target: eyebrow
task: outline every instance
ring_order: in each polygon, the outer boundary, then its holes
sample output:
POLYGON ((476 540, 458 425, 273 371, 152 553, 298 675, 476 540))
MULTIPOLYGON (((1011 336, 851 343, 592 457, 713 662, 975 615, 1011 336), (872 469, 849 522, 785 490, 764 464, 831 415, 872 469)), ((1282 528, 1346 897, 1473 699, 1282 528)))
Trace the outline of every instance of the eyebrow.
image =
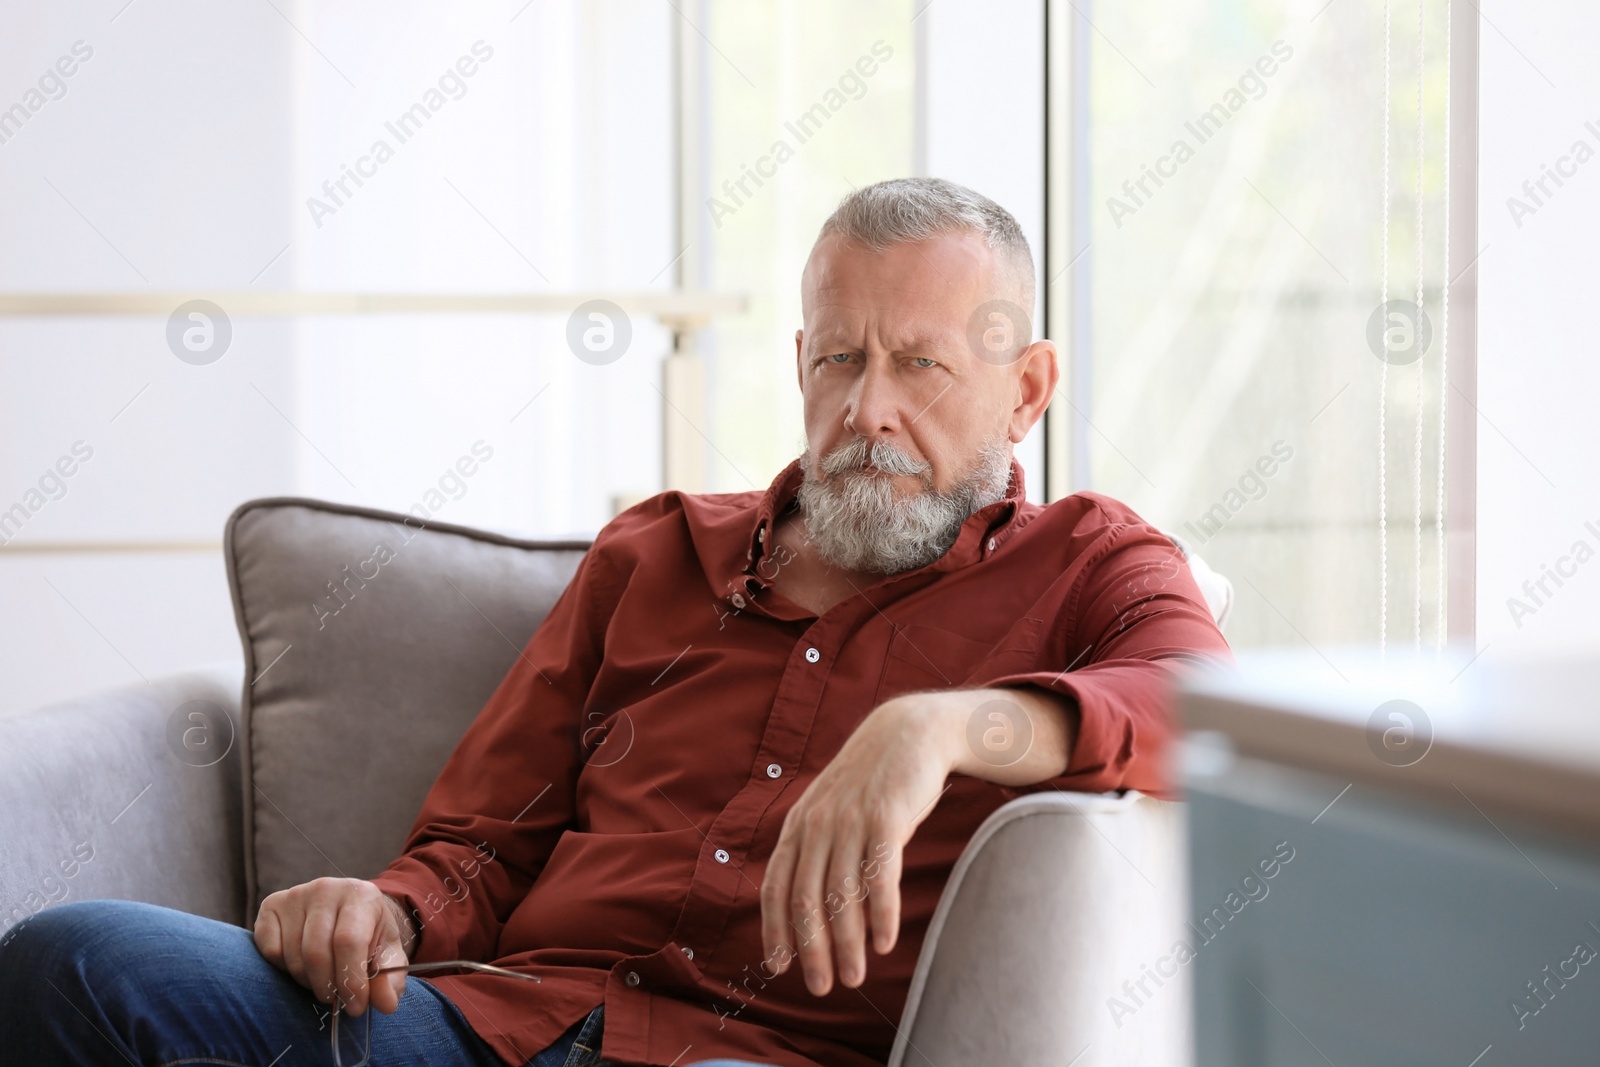
MULTIPOLYGON (((819 336, 815 335, 808 338, 807 345, 808 356, 817 354, 825 349, 859 351, 861 347, 853 341, 847 341, 837 334, 825 332, 819 336)), ((918 334, 907 341, 896 346, 895 351, 906 351, 929 350, 942 353, 952 351, 952 345, 934 335, 918 334)))

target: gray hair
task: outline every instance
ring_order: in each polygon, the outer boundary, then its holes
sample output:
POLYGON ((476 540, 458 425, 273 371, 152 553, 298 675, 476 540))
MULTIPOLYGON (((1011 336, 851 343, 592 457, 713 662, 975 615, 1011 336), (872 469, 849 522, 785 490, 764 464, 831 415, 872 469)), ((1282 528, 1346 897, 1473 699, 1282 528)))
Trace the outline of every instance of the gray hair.
POLYGON ((966 187, 940 178, 912 177, 881 181, 847 194, 821 228, 818 240, 835 233, 879 253, 895 243, 924 240, 949 233, 965 231, 979 234, 1011 272, 1023 298, 1022 305, 1031 316, 1034 290, 1034 261, 1025 234, 1011 213, 990 199, 966 187))

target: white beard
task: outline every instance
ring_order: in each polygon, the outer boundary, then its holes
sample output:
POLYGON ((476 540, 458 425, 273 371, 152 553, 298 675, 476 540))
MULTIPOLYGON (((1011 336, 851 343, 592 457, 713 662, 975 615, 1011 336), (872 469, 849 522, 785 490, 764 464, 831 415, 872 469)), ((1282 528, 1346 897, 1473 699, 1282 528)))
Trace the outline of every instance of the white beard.
POLYGON ((823 561, 846 570, 890 575, 916 569, 937 560, 953 545, 965 520, 978 510, 1004 498, 1010 483, 1010 449, 1004 439, 981 447, 971 473, 946 494, 934 491, 930 464, 913 458, 882 438, 869 447, 865 438, 858 437, 823 458, 820 467, 828 481, 820 482, 813 477, 813 460, 809 447, 800 458, 805 477, 798 491, 799 506, 806 519, 807 535, 823 561), (884 474, 918 476, 924 489, 902 498, 890 478, 862 469, 868 461, 884 474))

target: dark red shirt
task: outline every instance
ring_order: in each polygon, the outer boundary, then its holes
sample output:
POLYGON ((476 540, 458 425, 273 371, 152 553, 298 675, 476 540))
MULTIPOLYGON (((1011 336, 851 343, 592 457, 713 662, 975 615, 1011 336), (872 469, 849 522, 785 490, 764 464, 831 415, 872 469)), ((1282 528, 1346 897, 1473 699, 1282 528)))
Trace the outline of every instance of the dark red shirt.
POLYGON ((933 564, 879 581, 815 617, 770 585, 787 556, 768 549, 774 520, 792 505, 803 472, 796 460, 763 492, 697 495, 665 492, 624 511, 600 532, 576 574, 439 774, 399 858, 374 882, 407 903, 422 926, 415 960, 478 959, 540 976, 540 983, 481 973, 435 979, 479 1034, 509 1062, 523 1064, 603 1001, 603 1055, 620 1063, 669 1065, 727 1056, 795 1067, 865 1067, 887 1061, 926 930, 950 871, 978 824, 1010 798, 1040 790, 1172 792, 1163 759, 1172 734, 1168 692, 1174 668, 1190 657, 1229 655, 1196 585, 1171 542, 1118 501, 1084 492, 1044 506, 1025 501, 1022 468, 1014 462, 1008 497, 971 515, 952 548, 933 564), (1073 698, 1080 721, 1064 775, 1016 789, 957 774, 903 851, 901 936, 887 957, 868 950, 864 985, 811 995, 798 965, 774 979, 763 966, 759 889, 786 813, 874 706, 907 690, 1034 686, 1073 698))

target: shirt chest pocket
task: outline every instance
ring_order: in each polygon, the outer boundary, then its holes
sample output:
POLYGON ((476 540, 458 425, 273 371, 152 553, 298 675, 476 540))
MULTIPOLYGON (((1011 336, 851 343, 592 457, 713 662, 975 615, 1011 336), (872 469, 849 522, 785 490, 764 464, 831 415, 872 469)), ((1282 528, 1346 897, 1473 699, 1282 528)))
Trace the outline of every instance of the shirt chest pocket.
POLYGON ((941 628, 920 624, 907 625, 896 630, 889 643, 874 705, 907 692, 960 687, 972 676, 993 677, 1010 672, 1029 669, 1041 620, 1029 619, 996 642, 981 641, 941 628))
POLYGON ((874 706, 902 693, 914 693, 920 689, 948 689, 957 687, 988 660, 994 645, 930 625, 914 624, 899 628, 890 639, 890 647, 883 661, 883 671, 874 700, 874 706))

